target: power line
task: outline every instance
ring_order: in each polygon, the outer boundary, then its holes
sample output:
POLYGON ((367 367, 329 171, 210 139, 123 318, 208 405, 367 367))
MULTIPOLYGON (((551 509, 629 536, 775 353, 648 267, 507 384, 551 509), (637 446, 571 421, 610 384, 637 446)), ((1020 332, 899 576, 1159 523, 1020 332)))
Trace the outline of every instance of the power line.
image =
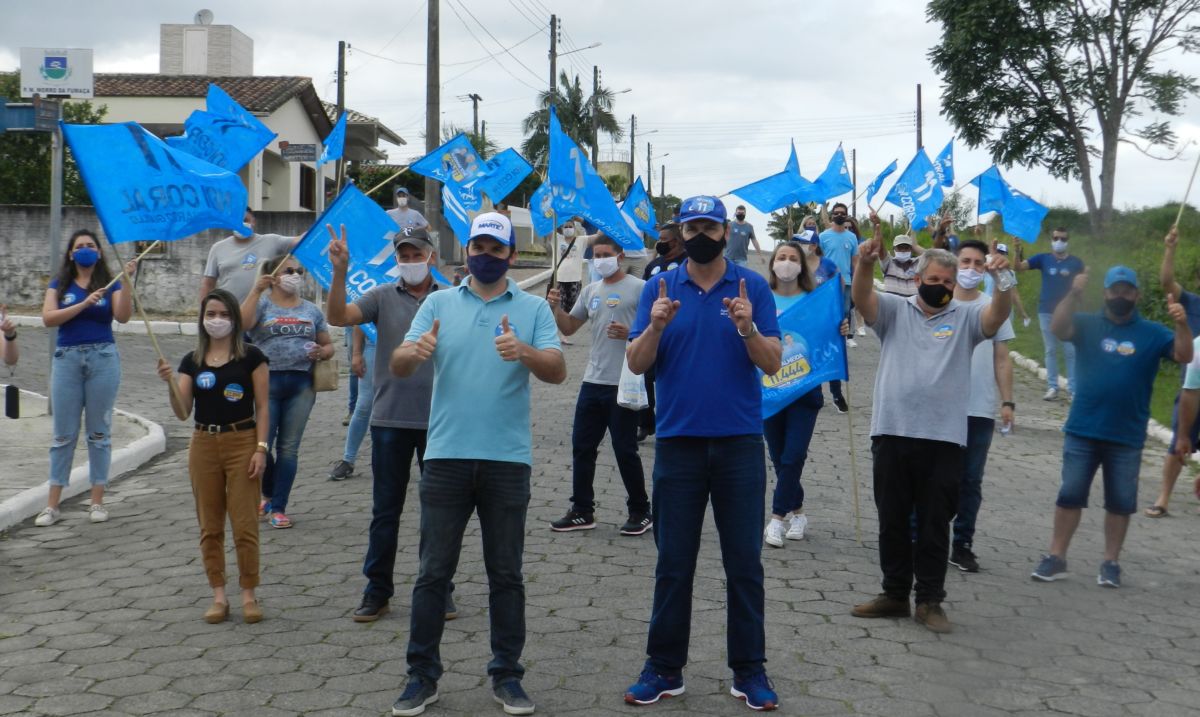
POLYGON ((534 26, 538 28, 539 32, 548 35, 549 33, 545 26, 544 22, 537 20, 537 13, 530 14, 528 7, 523 3, 519 4, 514 0, 508 0, 509 4, 524 18, 534 26))
POLYGON ((510 51, 503 46, 503 45, 491 32, 470 10, 461 0, 457 3, 479 26, 482 30, 516 62, 535 78, 540 80, 542 76, 538 73, 534 71, 526 65, 510 51))
MULTIPOLYGON (((350 53, 363 53, 377 59, 381 59, 398 65, 426 67, 426 62, 416 62, 404 61, 373 53, 354 47, 350 47, 350 53)), ((470 60, 447 63, 445 62, 441 63, 441 67, 452 67, 485 62, 493 57, 491 54, 480 57, 474 58, 470 60)), ((513 49, 529 41, 539 33, 535 32, 522 40, 504 49, 513 49)))
MULTIPOLYGON (((423 1, 417 8, 413 15, 408 18, 401 27, 377 52, 381 53, 397 39, 401 33, 409 27, 415 19, 426 6, 426 2, 423 1)), ((366 60, 355 68, 349 72, 355 72, 368 64, 372 60, 366 60)), ((381 57, 365 51, 365 53, 374 57, 381 57)), ((384 60, 389 58, 380 58, 384 60)))
POLYGON ((514 79, 529 88, 536 91, 540 92, 542 88, 532 85, 515 74, 505 65, 498 60, 496 55, 490 53, 484 44, 465 21, 452 2, 447 4, 463 26, 484 51, 489 53, 489 58, 495 61, 497 65, 514 79))

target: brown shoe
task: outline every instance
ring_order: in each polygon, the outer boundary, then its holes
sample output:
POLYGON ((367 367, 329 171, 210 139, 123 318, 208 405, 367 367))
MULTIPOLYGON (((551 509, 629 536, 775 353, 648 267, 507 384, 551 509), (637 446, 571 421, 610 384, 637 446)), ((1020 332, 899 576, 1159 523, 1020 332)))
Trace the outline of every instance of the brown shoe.
POLYGON ((863 618, 909 617, 911 613, 908 600, 891 598, 885 594, 880 594, 871 601, 854 606, 851 612, 852 616, 863 618))
POLYGON ((945 634, 953 632, 953 628, 940 603, 919 603, 916 607, 914 618, 916 622, 921 624, 931 631, 936 633, 945 634))
POLYGON ((263 618, 263 613, 257 600, 243 603, 243 619, 246 624, 252 624, 260 622, 263 618))
POLYGON ((215 602, 204 612, 203 619, 210 624, 217 624, 223 622, 229 614, 229 603, 215 602))

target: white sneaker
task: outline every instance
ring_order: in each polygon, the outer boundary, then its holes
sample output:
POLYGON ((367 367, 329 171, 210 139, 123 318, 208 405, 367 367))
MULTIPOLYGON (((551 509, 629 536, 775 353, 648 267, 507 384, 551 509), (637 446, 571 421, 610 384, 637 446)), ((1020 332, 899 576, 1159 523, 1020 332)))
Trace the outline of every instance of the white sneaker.
POLYGON ((767 544, 776 547, 783 547, 785 530, 783 522, 780 520, 772 518, 769 523, 765 531, 764 540, 767 544))
POLYGON ((789 525, 785 537, 790 540, 802 540, 805 536, 805 532, 808 522, 806 515, 802 514, 797 515, 793 514, 789 519, 789 525))
POLYGON ((89 515, 91 523, 99 523, 107 521, 109 517, 109 514, 103 504, 91 504, 89 507, 89 515))
POLYGON ((848 338, 846 344, 847 342, 847 347, 852 348, 854 348, 858 346, 857 342, 852 338, 848 338))
POLYGON ((865 326, 859 326, 857 330, 857 334, 860 336, 866 336, 867 332, 865 326))
POLYGON ((1052 401, 1058 398, 1058 388, 1049 388, 1043 396, 1043 400, 1048 401, 1052 401))
POLYGON ((38 514, 35 520, 36 527, 47 527, 56 523, 60 518, 60 511, 54 508, 46 507, 38 514))

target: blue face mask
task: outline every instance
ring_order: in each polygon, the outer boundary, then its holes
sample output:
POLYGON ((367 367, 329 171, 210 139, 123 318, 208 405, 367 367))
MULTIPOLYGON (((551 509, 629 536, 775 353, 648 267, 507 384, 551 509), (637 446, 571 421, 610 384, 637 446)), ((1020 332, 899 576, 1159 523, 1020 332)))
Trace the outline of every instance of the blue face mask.
POLYGON ((89 247, 81 247, 73 252, 72 256, 74 261, 78 266, 85 267, 90 267, 94 265, 98 262, 100 255, 97 249, 89 247))
POLYGON ((471 275, 484 284, 492 284, 503 278, 509 268, 509 258, 502 258, 486 253, 467 256, 467 266, 471 275))

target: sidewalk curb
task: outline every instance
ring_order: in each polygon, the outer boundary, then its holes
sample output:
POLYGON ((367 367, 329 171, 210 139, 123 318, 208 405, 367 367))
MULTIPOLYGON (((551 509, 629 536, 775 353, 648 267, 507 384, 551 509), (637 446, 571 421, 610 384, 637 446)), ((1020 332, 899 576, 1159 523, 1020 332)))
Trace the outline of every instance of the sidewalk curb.
MULTIPOLYGON (((138 415, 114 408, 114 412, 138 424, 147 431, 146 435, 125 446, 113 450, 110 471, 110 486, 114 479, 136 469, 166 450, 166 438, 162 426, 138 415)), ((45 505, 48 485, 43 484, 27 489, 0 503, 0 531, 4 531, 37 514, 45 505)), ((66 500, 90 490, 89 467, 85 464, 72 469, 69 484, 64 489, 62 499, 66 500)), ((26 394, 44 399, 40 394, 22 390, 26 394)))

